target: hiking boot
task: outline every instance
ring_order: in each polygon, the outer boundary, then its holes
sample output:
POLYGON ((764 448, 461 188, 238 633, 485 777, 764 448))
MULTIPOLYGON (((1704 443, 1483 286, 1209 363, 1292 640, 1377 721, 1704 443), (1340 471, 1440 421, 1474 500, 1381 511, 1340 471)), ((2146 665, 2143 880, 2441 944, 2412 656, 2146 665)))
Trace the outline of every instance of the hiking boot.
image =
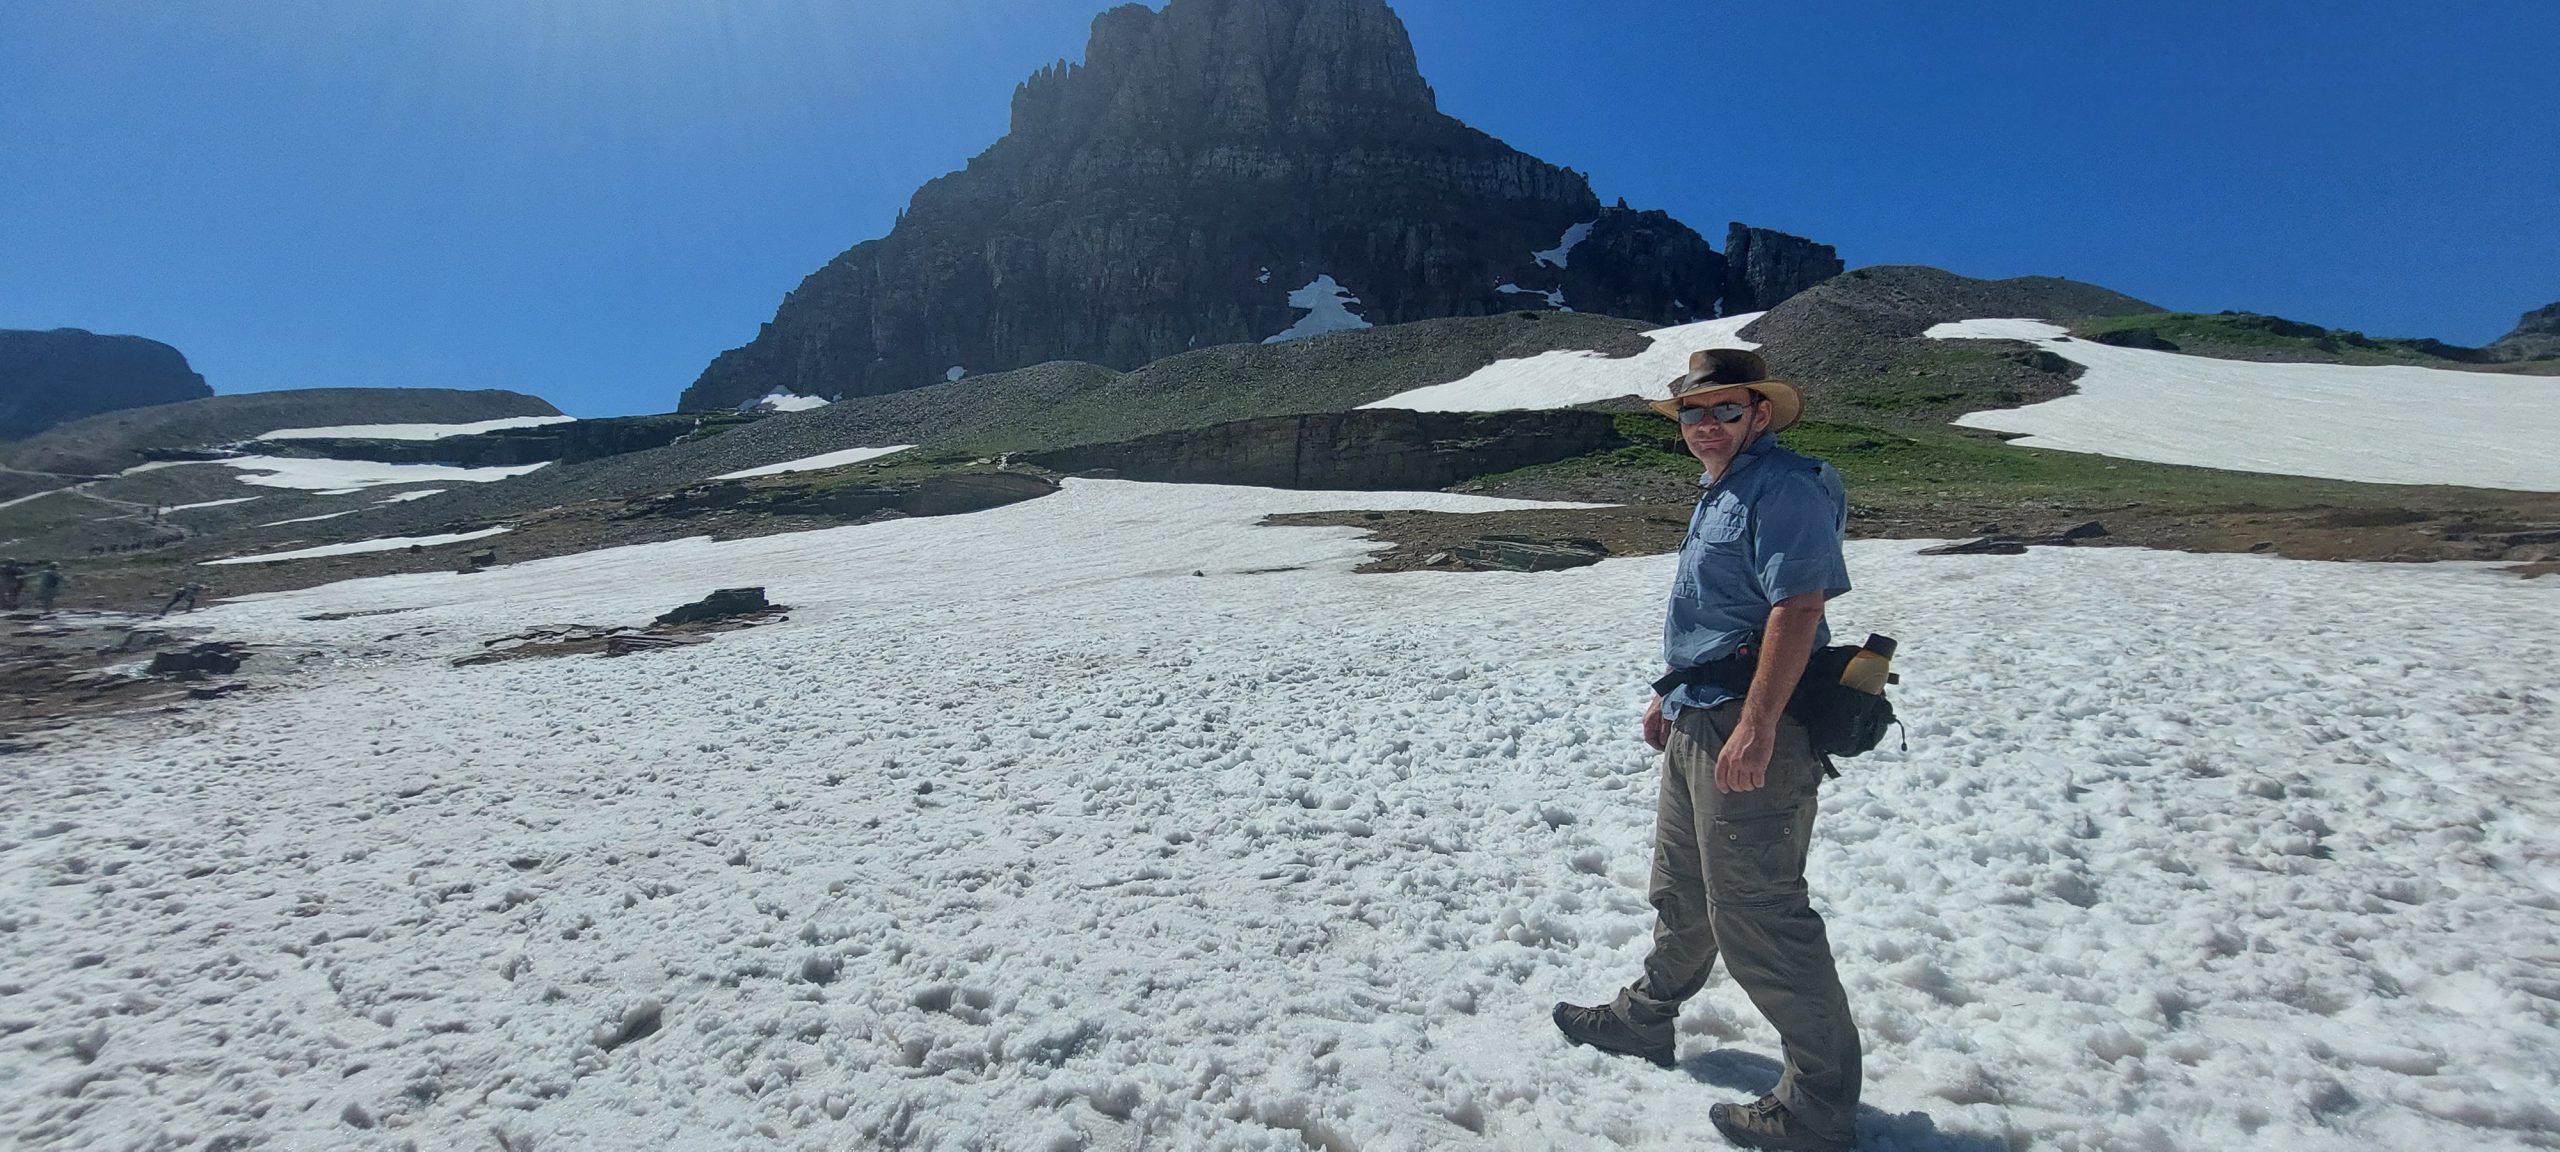
POLYGON ((1765 1095, 1748 1105, 1715 1104, 1709 1110, 1709 1121, 1731 1142, 1742 1147, 1800 1152, 1850 1152, 1855 1142, 1835 1140, 1818 1135, 1806 1126, 1772 1095, 1765 1095))
POLYGON ((1554 1006, 1553 1019, 1560 1032, 1574 1045, 1588 1045, 1613 1054, 1637 1056, 1663 1068, 1675 1067, 1675 1045, 1666 1027, 1662 1040, 1652 1040, 1624 1021, 1607 1005, 1588 1007, 1559 1002, 1554 1006))

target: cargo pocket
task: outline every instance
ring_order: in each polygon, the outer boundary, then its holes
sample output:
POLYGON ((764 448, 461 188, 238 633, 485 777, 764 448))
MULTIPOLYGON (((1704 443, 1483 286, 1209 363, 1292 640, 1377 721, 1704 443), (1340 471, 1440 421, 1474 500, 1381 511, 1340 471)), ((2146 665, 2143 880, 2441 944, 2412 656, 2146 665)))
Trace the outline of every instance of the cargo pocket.
POLYGON ((1754 905, 1780 903, 1803 897, 1807 891, 1801 868, 1805 853, 1798 840, 1798 807, 1717 817, 1710 828, 1712 840, 1706 851, 1710 895, 1719 903, 1754 905))

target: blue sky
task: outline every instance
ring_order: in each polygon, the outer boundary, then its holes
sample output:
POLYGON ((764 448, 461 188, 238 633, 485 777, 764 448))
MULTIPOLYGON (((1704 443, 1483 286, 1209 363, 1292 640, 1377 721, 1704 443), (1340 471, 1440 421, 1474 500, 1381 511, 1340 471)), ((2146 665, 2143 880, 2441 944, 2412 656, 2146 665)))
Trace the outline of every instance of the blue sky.
MULTIPOLYGON (((580 416, 665 410, 715 353, 745 341, 800 278, 849 245, 883 233, 918 183, 958 166, 1003 133, 1012 86, 1042 63, 1080 55, 1095 0, 264 0, 216 5, 106 0, 10 0, 0 6, 0 327, 82 327, 170 341, 222 392, 317 386, 507 387, 538 393, 580 416)), ((1602 198, 1667 209, 1717 240, 1731 218, 1833 242, 1851 264, 1922 262, 1977 276, 2071 275, 2181 309, 2265 311, 2380 334, 2485 342, 2560 293, 2559 4, 2512 2, 2007 3, 1409 0, 1398 5, 1444 109, 1542 158, 1588 172, 1602 198)))

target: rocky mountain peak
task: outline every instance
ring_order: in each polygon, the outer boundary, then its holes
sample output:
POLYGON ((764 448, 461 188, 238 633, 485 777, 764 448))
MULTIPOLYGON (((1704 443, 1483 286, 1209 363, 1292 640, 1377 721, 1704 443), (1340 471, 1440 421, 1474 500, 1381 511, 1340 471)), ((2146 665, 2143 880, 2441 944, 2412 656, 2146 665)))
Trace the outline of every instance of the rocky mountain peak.
MULTIPOLYGON (((1439 111, 1402 22, 1383 0, 1171 0, 1159 11, 1131 3, 1100 14, 1081 62, 1049 65, 1016 88, 1009 133, 958 171, 925 184, 889 235, 852 248, 806 279, 752 342, 719 356, 683 398, 687 409, 721 408, 777 390, 835 398, 883 393, 1062 358, 1127 369, 1198 346, 1285 339, 1349 327, 1530 309, 1591 311, 1667 324, 1713 316, 1726 288, 1726 263, 1701 235, 1663 213, 1601 205, 1583 174, 1536 159, 1439 111)), ((1810 262, 1783 260, 1749 283, 1761 305, 1799 285, 1810 262)))

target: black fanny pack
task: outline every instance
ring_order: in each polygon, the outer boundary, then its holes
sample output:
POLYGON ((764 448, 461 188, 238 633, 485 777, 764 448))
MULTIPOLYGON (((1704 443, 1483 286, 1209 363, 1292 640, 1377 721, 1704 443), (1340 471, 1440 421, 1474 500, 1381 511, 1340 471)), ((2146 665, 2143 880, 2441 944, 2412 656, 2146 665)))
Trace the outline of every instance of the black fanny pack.
MULTIPOLYGON (((1853 757, 1874 749, 1896 720, 1892 705, 1885 695, 1862 692, 1840 683, 1849 662, 1861 649, 1854 645, 1837 645, 1815 650, 1784 711, 1805 725, 1814 751, 1826 756, 1853 757)), ((1683 685, 1706 685, 1747 697, 1762 652, 1756 636, 1732 654, 1705 664, 1671 671, 1652 684, 1655 694, 1666 696, 1683 685)))

